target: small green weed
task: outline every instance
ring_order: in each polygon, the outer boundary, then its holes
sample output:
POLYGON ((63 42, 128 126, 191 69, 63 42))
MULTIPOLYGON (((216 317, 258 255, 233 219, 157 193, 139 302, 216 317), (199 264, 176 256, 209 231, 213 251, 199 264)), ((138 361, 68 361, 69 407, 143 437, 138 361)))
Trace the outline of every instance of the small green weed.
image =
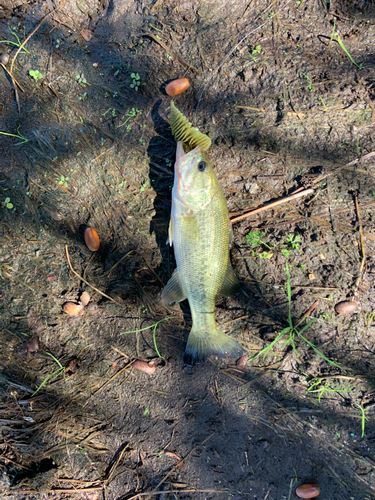
POLYGON ((75 78, 79 84, 83 87, 86 85, 92 85, 90 84, 89 84, 84 76, 83 72, 82 74, 77 74, 75 77, 75 78))
POLYGON ((148 179, 147 181, 145 181, 143 185, 140 187, 140 191, 142 192, 146 190, 149 186, 150 182, 148 179))
POLYGON ((62 365, 58 359, 54 357, 51 353, 47 352, 45 353, 48 355, 58 364, 59 368, 47 376, 43 381, 37 388, 35 392, 31 395, 33 396, 38 392, 39 392, 42 387, 46 384, 49 379, 56 375, 59 375, 60 373, 64 373, 64 379, 65 377, 65 367, 63 366, 62 365))
MULTIPOLYGON (((142 114, 142 111, 138 109, 134 108, 132 108, 132 110, 127 114, 125 115, 128 117, 125 121, 125 122, 118 126, 120 127, 117 128, 121 128, 122 127, 132 118, 142 114)), ((129 129, 130 130, 131 130, 131 126, 129 129)), ((127 129, 128 130, 128 126, 127 129)))
MULTIPOLYGON (((16 38, 17 42, 16 42, 9 40, 4 40, 0 41, 0 43, 11 44, 17 46, 15 47, 19 47, 23 44, 22 43, 19 38, 15 31, 13 31, 10 27, 10 31, 12 35, 16 38)), ((26 53, 29 54, 31 53, 27 50, 26 45, 21 49, 26 53)))
POLYGON ((318 377, 313 379, 312 379, 310 383, 311 384, 309 388, 307 389, 306 394, 309 393, 319 393, 318 399, 320 403, 321 398, 325 392, 333 392, 338 393, 347 392, 351 392, 352 391, 343 389, 341 390, 332 388, 328 386, 328 381, 318 377))
POLYGON ((375 318, 375 311, 374 311, 370 313, 365 313, 365 319, 367 327, 369 327, 374 320, 375 318))
POLYGON ((361 413, 361 424, 362 432, 361 437, 363 438, 365 434, 365 425, 366 419, 368 422, 368 417, 365 416, 365 410, 362 405, 361 405, 357 403, 352 403, 352 406, 359 410, 361 413))
POLYGON ((308 81, 309 83, 308 88, 310 91, 311 93, 314 88, 312 84, 312 81, 310 77, 304 73, 302 73, 308 81))
POLYGON ((42 79, 43 77, 43 75, 37 70, 31 70, 30 69, 29 74, 35 81, 38 81, 42 79))
POLYGON ((298 250, 302 241, 301 237, 298 235, 291 234, 287 237, 286 241, 292 248, 298 250))
POLYGON ((153 338, 155 350, 159 358, 165 359, 160 353, 157 347, 156 340, 156 330, 158 325, 162 322, 176 317, 168 317, 162 319, 155 323, 149 326, 144 328, 131 331, 121 332, 120 335, 132 333, 136 333, 140 332, 153 328, 153 338))
POLYGON ((331 42, 335 39, 339 45, 351 62, 354 65, 359 69, 361 70, 363 69, 363 65, 362 64, 358 65, 353 59, 349 52, 346 48, 340 37, 338 32, 336 30, 335 24, 336 22, 334 18, 334 25, 332 35, 330 41, 331 42))
POLYGON ((146 407, 143 413, 143 416, 150 416, 151 413, 150 410, 147 408, 146 407))
POLYGON ((246 236, 246 240, 249 245, 250 243, 252 247, 255 248, 256 248, 263 243, 261 239, 263 236, 262 232, 258 230, 259 231, 250 231, 246 236))
POLYGON ((290 250, 283 248, 285 249, 281 249, 281 253, 287 258, 288 258, 290 254, 290 250))
POLYGON ((327 107, 322 97, 320 95, 319 97, 320 101, 321 101, 324 108, 327 113, 328 111, 327 107))
POLYGON ((61 174, 60 178, 59 178, 55 181, 60 185, 65 186, 63 187, 68 187, 68 183, 69 177, 65 177, 62 175, 61 174))
POLYGON ((141 79, 139 74, 137 73, 131 73, 132 82, 129 87, 135 89, 135 91, 138 91, 139 87, 141 84, 141 79))
POLYGON ((116 109, 114 108, 110 108, 106 110, 102 115, 103 116, 107 115, 110 111, 113 118, 117 116, 116 109))
POLYGON ((295 343, 296 338, 302 339, 306 343, 320 356, 329 364, 332 365, 339 366, 339 364, 328 358, 311 342, 302 334, 305 330, 311 326, 316 319, 313 319, 306 325, 300 329, 297 328, 301 320, 295 325, 293 324, 291 312, 291 283, 288 263, 286 263, 287 285, 288 307, 288 326, 282 330, 272 342, 253 357, 252 360, 261 355, 265 358, 275 345, 278 342, 287 334, 287 338, 279 350, 283 349, 286 345, 290 344, 295 352, 299 355, 295 343))
POLYGON ((5 199, 3 203, 3 207, 8 209, 12 209, 14 206, 11 202, 10 198, 8 197, 6 198, 5 199))
POLYGON ((259 54, 260 54, 261 50, 261 46, 259 45, 258 45, 252 50, 251 54, 250 52, 248 52, 254 61, 255 63, 256 61, 255 56, 259 54))
POLYGON ((78 97, 78 100, 83 101, 85 100, 87 96, 87 92, 83 92, 81 96, 78 97))
POLYGON ((273 252, 269 252, 265 251, 258 255, 259 257, 259 258, 265 259, 269 259, 268 260, 272 258, 273 254, 273 252))
POLYGON ((264 237, 264 234, 259 230, 255 231, 251 231, 246 235, 246 239, 247 243, 251 244, 252 248, 256 248, 261 245, 263 245, 269 249, 271 249, 272 248, 261 239, 264 237))
POLYGON ((19 139, 21 139, 21 142, 14 144, 16 145, 20 145, 30 141, 20 133, 19 130, 20 126, 18 126, 17 130, 17 134, 8 133, 1 131, 0 132, 1 135, 5 135, 18 138, 19 139))

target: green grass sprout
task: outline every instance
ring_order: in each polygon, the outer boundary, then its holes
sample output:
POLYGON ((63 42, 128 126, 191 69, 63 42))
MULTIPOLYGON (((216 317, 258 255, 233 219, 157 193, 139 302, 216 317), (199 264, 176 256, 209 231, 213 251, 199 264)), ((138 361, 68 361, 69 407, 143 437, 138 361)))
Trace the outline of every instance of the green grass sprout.
POLYGON ((340 366, 340 365, 327 357, 310 341, 305 336, 301 334, 314 323, 316 319, 315 318, 310 321, 303 327, 301 329, 297 328, 301 320, 294 326, 291 313, 292 296, 291 291, 291 281, 288 263, 286 263, 287 285, 288 309, 288 326, 281 331, 271 343, 256 354, 251 360, 253 360, 262 354, 264 359, 278 341, 279 342, 284 336, 288 335, 280 349, 281 351, 286 345, 290 344, 295 352, 299 355, 295 343, 296 338, 302 339, 306 343, 320 356, 330 365, 340 366))
POLYGON ((327 113, 328 111, 327 107, 322 97, 320 95, 319 97, 320 101, 321 101, 324 108, 327 113))
POLYGON ((311 382, 311 386, 307 389, 306 393, 319 393, 318 399, 320 403, 321 398, 325 392, 333 392, 337 393, 346 392, 350 392, 350 390, 348 389, 339 389, 329 388, 327 380, 325 380, 323 385, 323 378, 314 378, 311 382))
POLYGON ((18 126, 17 130, 17 134, 14 134, 1 131, 0 132, 1 135, 5 135, 18 138, 19 139, 21 139, 21 142, 14 144, 16 145, 20 145, 30 141, 19 132, 19 127, 21 126, 18 126))
POLYGON ((363 69, 363 65, 361 64, 359 65, 355 62, 347 49, 341 39, 338 32, 336 30, 336 22, 334 19, 334 23, 332 35, 330 41, 331 42, 335 39, 341 48, 354 66, 361 70, 363 69))
POLYGON ((156 331, 157 327, 160 323, 169 319, 175 318, 177 316, 174 316, 170 317, 164 318, 153 324, 144 328, 130 331, 122 332, 119 334, 122 335, 132 333, 136 333, 148 330, 148 329, 153 328, 153 339, 155 350, 159 358, 165 359, 160 353, 157 346, 156 339, 156 331))
MULTIPOLYGON (((128 116, 128 118, 120 125, 116 128, 120 128, 122 127, 132 118, 142 114, 142 111, 138 109, 134 108, 132 108, 132 110, 125 116, 128 116)), ((129 130, 131 130, 131 126, 130 129, 126 129, 129 130)))
POLYGON ((308 88, 310 91, 311 93, 314 88, 312 84, 312 80, 311 79, 307 74, 303 73, 302 73, 308 81, 309 83, 308 88))
MULTIPOLYGON (((10 28, 11 33, 17 40, 17 42, 16 42, 9 40, 4 40, 0 41, 0 43, 3 43, 15 45, 17 47, 21 47, 22 43, 19 38, 15 31, 14 31, 11 29, 10 28)), ((26 44, 22 49, 25 53, 30 54, 30 53, 26 48, 26 44)))
POLYGON ((366 419, 368 422, 368 417, 365 416, 365 408, 363 408, 363 406, 357 403, 352 403, 353 406, 358 409, 361 413, 361 424, 362 432, 361 437, 363 438, 365 434, 365 425, 366 419))
MULTIPOLYGON (((59 368, 48 375, 43 381, 37 388, 35 392, 33 393, 31 397, 38 393, 40 390, 47 382, 50 379, 54 376, 59 374, 63 372, 65 372, 65 368, 55 356, 48 352, 45 353, 48 355, 58 364, 59 368)), ((64 376, 65 378, 65 373, 64 376)))

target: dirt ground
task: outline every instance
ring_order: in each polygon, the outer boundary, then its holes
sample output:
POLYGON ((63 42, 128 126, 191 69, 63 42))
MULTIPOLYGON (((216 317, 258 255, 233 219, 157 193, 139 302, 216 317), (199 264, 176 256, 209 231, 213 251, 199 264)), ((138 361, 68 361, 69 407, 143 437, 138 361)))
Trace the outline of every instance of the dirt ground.
POLYGON ((369 499, 375 497, 375 366, 373 341, 375 334, 375 197, 375 4, 373 0, 207 0, 201 1, 131 0, 0 0, 0 52, 11 56, 1 67, 0 166, 0 429, 0 490, 2 499, 53 499, 121 500, 140 499, 222 499, 292 500, 301 483, 318 483, 323 500, 369 499), (175 268, 173 249, 166 245, 175 149, 169 126, 170 98, 163 89, 168 81, 186 75, 192 86, 174 100, 179 109, 213 140, 209 153, 226 196, 231 219, 304 188, 303 195, 233 223, 232 264, 244 290, 239 296, 218 300, 216 315, 220 327, 249 350, 249 359, 242 369, 232 361, 212 359, 195 367, 183 366, 183 354, 191 323, 187 302, 169 309, 161 302, 161 291, 175 268), (84 290, 92 296, 82 315, 69 317, 62 309, 68 301, 77 303, 84 290), (100 250, 91 253, 82 240, 84 226, 94 226, 101 239, 100 250), (355 311, 345 315, 336 314, 335 305, 344 299, 357 302, 355 311), (153 361, 157 369, 149 375, 132 367, 134 360, 153 361), (291 298, 289 308, 287 264, 290 272, 291 298), (272 349, 264 356, 255 355, 268 346, 272 349), (31 35, 23 51, 16 47, 31 35), (289 314, 295 328, 287 330, 289 314))

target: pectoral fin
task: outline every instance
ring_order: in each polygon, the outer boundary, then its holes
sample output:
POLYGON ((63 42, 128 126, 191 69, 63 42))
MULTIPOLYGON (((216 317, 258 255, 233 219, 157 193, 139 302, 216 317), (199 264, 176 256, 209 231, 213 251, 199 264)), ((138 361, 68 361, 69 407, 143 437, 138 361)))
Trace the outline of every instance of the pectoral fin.
POLYGON ((181 278, 177 268, 167 284, 162 293, 162 299, 165 303, 170 304, 180 302, 186 299, 187 297, 183 289, 181 278))
POLYGON ((228 260, 228 264, 224 280, 221 287, 219 291, 219 295, 222 296, 226 297, 232 295, 237 292, 238 292, 240 288, 240 284, 237 278, 234 273, 230 260, 229 258, 228 260))
POLYGON ((168 238, 166 244, 172 246, 173 240, 173 221, 172 216, 170 219, 168 233, 168 238))

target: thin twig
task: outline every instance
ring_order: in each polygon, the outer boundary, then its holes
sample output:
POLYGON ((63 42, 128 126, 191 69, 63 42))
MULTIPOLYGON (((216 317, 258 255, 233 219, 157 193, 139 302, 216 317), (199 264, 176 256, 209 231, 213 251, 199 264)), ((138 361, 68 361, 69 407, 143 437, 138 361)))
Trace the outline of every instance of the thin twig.
POLYGON ((97 292, 101 295, 107 298, 117 304, 119 304, 118 302, 95 287, 88 282, 73 269, 70 259, 69 250, 68 252, 68 247, 67 245, 65 246, 66 250, 66 254, 69 266, 72 272, 81 280, 86 284, 97 292))
POLYGON ((247 213, 230 220, 232 224, 240 221, 246 218, 251 216, 279 205, 290 201, 313 193, 314 189, 310 188, 300 192, 300 188, 289 196, 280 199, 266 205, 253 210, 247 213))
POLYGON ((358 278, 356 282, 356 287, 358 288, 362 275, 365 263, 366 253, 365 255, 364 239, 361 219, 359 206, 357 196, 355 196, 355 203, 358 221, 359 224, 360 236, 361 249, 362 257, 358 278))
POLYGON ((368 159, 374 156, 375 156, 375 152, 371 152, 371 153, 356 159, 340 167, 339 167, 332 172, 329 173, 321 176, 313 180, 312 183, 314 184, 330 176, 334 175, 338 172, 348 167, 356 165, 360 160, 363 160, 368 159))
POLYGON ((128 252, 107 271, 100 276, 101 278, 104 277, 108 276, 121 262, 133 252, 137 252, 135 250, 131 250, 128 252))
MULTIPOLYGON (((160 492, 157 490, 175 470, 181 467, 181 464, 185 462, 190 455, 199 447, 203 445, 215 435, 215 433, 213 433, 209 436, 199 444, 197 445, 169 471, 159 483, 156 487, 155 489, 150 492, 137 494, 129 498, 128 500, 134 500, 138 498, 143 496, 154 495, 159 494, 164 492, 160 492)), ((195 490, 195 489, 191 491, 202 491, 200 490, 195 490)))
POLYGON ((177 59, 181 64, 194 71, 198 74, 201 74, 201 71, 196 68, 187 62, 173 49, 172 49, 166 45, 163 41, 157 38, 157 37, 150 33, 146 33, 142 36, 147 36, 153 40, 158 44, 169 54, 173 57, 177 59))
POLYGON ((294 326, 294 328, 298 326, 306 317, 310 316, 310 315, 315 308, 316 308, 319 303, 319 300, 316 300, 312 306, 304 313, 294 326))
POLYGON ((94 395, 96 395, 103 390, 103 388, 107 386, 109 384, 117 377, 127 370, 131 367, 135 360, 133 360, 120 370, 117 372, 107 381, 98 389, 95 391, 94 395))
MULTIPOLYGON (((228 490, 204 489, 199 489, 192 488, 188 489, 178 489, 163 491, 156 491, 145 493, 139 493, 129 498, 128 500, 133 500, 137 498, 144 497, 151 495, 159 495, 173 493, 185 493, 189 492, 196 493, 215 493, 228 494, 228 490)), ((64 493, 82 493, 101 490, 103 489, 105 485, 102 486, 89 488, 75 489, 54 489, 41 491, 33 490, 13 490, 19 494, 41 494, 64 493)))
POLYGON ((13 71, 13 67, 16 59, 19 53, 23 48, 29 40, 36 32, 42 25, 47 19, 49 17, 55 12, 59 9, 59 7, 63 4, 65 0, 62 0, 61 4, 45 16, 44 17, 38 25, 26 38, 20 46, 17 51, 12 61, 10 69, 10 73, 14 72, 13 71))

